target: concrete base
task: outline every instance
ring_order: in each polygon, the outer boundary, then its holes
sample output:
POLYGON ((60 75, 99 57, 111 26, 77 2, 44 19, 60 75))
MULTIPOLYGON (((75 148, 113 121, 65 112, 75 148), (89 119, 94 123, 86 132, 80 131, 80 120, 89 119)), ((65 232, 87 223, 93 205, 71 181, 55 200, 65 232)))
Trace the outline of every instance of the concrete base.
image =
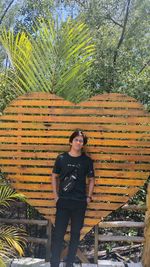
MULTIPOLYGON (((8 262, 7 267, 50 267, 50 263, 45 261, 44 259, 32 258, 26 258, 22 257, 24 258, 15 259, 9 263, 8 262)), ((83 263, 82 265, 80 264, 74 264, 75 267, 125 267, 125 266, 125 264, 121 262, 115 262, 107 260, 99 260, 98 262, 98 266, 97 264, 91 264, 83 263)), ((142 264, 140 263, 129 263, 126 266, 131 267, 142 267, 142 264)), ((59 267, 65 267, 64 263, 60 263, 59 267)))
POLYGON ((142 267, 142 264, 140 263, 129 263, 126 265, 122 262, 117 262, 106 260, 108 261, 104 260, 99 260, 98 262, 98 266, 101 267, 126 267, 124 266, 133 267, 142 267))

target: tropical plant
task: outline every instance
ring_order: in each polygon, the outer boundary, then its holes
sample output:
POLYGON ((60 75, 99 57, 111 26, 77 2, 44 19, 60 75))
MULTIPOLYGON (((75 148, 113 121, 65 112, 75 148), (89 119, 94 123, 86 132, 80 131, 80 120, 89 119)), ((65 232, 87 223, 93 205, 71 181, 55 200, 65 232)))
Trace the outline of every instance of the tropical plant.
POLYGON ((10 62, 11 67, 9 68, 5 77, 8 83, 10 83, 16 95, 22 94, 34 91, 52 92, 71 100, 79 101, 86 98, 90 95, 90 90, 88 91, 85 87, 85 82, 88 72, 93 61, 93 58, 95 47, 90 36, 90 33, 85 23, 69 19, 60 25, 51 18, 47 20, 42 19, 34 24, 33 34, 23 32, 16 34, 12 31, 3 30, 0 38, 1 42, 4 47, 10 62))
MULTIPOLYGON (((14 257, 16 254, 23 255, 23 247, 25 244, 25 233, 23 229, 14 227, 15 226, 4 225, 4 224, 0 226, 0 265, 1 267, 5 267, 8 259, 14 257)), ((4 212, 6 208, 10 207, 10 203, 11 203, 16 200, 25 201, 25 199, 24 195, 15 192, 15 190, 11 188, 7 184, 2 182, 2 180, 0 180, 0 213, 4 212)))

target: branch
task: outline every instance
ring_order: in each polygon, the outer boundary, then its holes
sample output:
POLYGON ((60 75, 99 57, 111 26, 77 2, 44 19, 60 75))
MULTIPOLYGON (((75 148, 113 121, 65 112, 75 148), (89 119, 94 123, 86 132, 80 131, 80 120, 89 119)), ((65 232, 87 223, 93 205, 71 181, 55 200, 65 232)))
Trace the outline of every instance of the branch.
POLYGON ((14 1, 15 0, 12 0, 8 5, 6 9, 5 9, 3 14, 0 19, 0 24, 2 24, 2 22, 7 13, 14 1))
POLYGON ((118 51, 124 39, 125 32, 128 19, 129 12, 129 8, 131 0, 127 0, 127 5, 126 12, 125 16, 124 21, 122 32, 120 38, 115 52, 114 53, 114 61, 113 59, 114 66, 116 66, 116 62, 118 54, 118 51))
POLYGON ((106 18, 106 19, 110 19, 114 24, 118 25, 118 26, 123 28, 123 25, 114 20, 110 15, 109 13, 106 18))
POLYGON ((150 65, 150 58, 143 66, 140 70, 139 69, 138 75, 148 66, 150 65))

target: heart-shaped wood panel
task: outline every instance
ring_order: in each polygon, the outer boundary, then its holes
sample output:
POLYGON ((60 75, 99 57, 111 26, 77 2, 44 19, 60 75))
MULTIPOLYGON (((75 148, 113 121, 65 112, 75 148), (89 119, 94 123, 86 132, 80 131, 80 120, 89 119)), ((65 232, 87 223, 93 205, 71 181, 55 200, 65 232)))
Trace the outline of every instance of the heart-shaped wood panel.
POLYGON ((28 202, 47 218, 54 222, 55 206, 52 190, 51 181, 51 173, 55 158, 59 153, 69 150, 68 138, 75 129, 79 128, 86 132, 89 140, 86 150, 90 155, 94 161, 96 179, 93 200, 90 204, 86 213, 85 224, 82 231, 82 237, 95 225, 103 218, 127 202, 135 194, 148 178, 150 167, 150 120, 149 115, 144 109, 144 107, 133 98, 122 94, 110 94, 98 95, 86 101, 79 104, 74 104, 55 95, 47 93, 32 93, 21 96, 10 103, 1 117, 0 130, 0 157, 1 171, 4 172, 16 190, 25 194, 28 198, 28 202))

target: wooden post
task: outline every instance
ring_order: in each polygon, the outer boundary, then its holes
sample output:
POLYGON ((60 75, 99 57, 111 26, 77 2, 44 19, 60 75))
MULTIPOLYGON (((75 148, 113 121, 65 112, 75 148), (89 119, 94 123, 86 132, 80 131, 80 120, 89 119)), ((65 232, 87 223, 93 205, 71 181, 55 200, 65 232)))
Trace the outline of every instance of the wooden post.
POLYGON ((148 184, 147 190, 146 203, 147 209, 145 217, 145 222, 144 235, 145 239, 144 244, 144 248, 142 257, 142 261, 143 267, 149 267, 150 265, 150 184, 148 184))
POLYGON ((97 264, 98 264, 98 233, 99 227, 98 223, 95 227, 94 238, 94 263, 97 264))
POLYGON ((47 239, 46 250, 46 254, 45 261, 48 262, 50 261, 50 257, 51 247, 51 236, 52 224, 50 220, 48 221, 47 230, 47 239))

